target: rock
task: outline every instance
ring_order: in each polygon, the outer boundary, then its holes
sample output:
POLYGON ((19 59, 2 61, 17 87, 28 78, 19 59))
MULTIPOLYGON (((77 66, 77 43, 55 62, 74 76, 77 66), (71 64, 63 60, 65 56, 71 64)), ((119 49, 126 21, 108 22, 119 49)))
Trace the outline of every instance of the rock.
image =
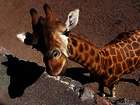
POLYGON ((115 99, 110 99, 113 104, 114 105, 139 105, 140 103, 133 100, 129 100, 125 98, 113 98, 115 99))
POLYGON ((6 54, 10 54, 10 51, 5 48, 1 46, 0 49, 0 54, 2 55, 6 54))
POLYGON ((95 96, 96 98, 94 91, 92 91, 92 90, 85 87, 83 90, 83 91, 80 98, 81 98, 82 101, 89 100, 91 99, 95 101, 95 96))

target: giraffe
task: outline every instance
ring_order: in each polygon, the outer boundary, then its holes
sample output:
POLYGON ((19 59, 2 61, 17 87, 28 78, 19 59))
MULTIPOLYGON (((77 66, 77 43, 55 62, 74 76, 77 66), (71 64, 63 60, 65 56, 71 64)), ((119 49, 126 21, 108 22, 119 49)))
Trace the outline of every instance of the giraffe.
POLYGON ((80 64, 86 68, 91 74, 91 75, 99 84, 100 95, 103 95, 104 91, 104 87, 108 87, 110 91, 110 96, 114 95, 113 94, 113 91, 114 85, 118 83, 121 77, 125 74, 131 73, 133 71, 140 67, 140 30, 130 31, 132 32, 126 32, 119 34, 117 38, 116 38, 112 41, 101 48, 96 47, 96 45, 92 42, 85 38, 80 35, 71 32, 71 28, 72 29, 77 25, 79 18, 79 9, 76 9, 72 11, 68 14, 68 17, 65 24, 64 24, 57 18, 56 18, 48 4, 44 4, 44 9, 46 17, 45 18, 41 16, 39 17, 37 12, 33 7, 30 11, 32 22, 33 33, 28 33, 30 32, 18 34, 17 37, 19 39, 26 44, 31 45, 37 49, 42 52, 43 56, 44 64, 45 62, 47 72, 51 75, 56 76, 61 75, 64 71, 63 67, 66 63, 68 59, 72 60, 80 64))

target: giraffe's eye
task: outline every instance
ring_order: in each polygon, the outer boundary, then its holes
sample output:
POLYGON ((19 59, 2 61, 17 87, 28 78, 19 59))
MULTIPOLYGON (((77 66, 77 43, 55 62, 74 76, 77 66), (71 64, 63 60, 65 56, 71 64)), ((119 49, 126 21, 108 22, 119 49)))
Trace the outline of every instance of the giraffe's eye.
POLYGON ((66 36, 68 36, 69 35, 69 31, 65 30, 62 34, 66 36))
POLYGON ((60 57, 61 53, 59 49, 54 49, 52 52, 52 57, 60 57))

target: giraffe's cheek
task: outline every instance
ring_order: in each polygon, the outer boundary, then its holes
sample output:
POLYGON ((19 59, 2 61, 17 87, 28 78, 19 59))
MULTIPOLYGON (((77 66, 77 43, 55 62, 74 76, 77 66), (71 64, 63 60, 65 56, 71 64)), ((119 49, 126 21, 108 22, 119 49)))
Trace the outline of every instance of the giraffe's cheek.
POLYGON ((59 60, 61 59, 57 60, 53 59, 54 60, 49 60, 48 63, 49 69, 48 73, 51 75, 56 76, 60 75, 62 71, 65 64, 66 60, 59 60))

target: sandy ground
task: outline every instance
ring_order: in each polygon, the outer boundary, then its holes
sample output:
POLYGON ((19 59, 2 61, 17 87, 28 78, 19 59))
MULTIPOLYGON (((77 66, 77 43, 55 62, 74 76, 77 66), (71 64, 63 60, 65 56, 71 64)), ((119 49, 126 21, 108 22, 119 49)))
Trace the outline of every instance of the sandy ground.
MULTIPOLYGON (((19 41, 16 38, 16 34, 22 32, 27 31, 31 31, 31 25, 29 13, 29 9, 33 7, 37 8, 41 14, 43 14, 42 9, 42 5, 46 2, 51 5, 54 10, 61 20, 65 22, 67 15, 71 9, 72 10, 79 7, 80 11, 80 17, 78 25, 73 31, 82 35, 90 39, 99 47, 101 47, 106 43, 110 41, 114 38, 120 33, 126 31, 134 30, 140 27, 140 1, 138 0, 83 0, 1 0, 0 3, 0 46, 4 47, 18 57, 24 59, 35 62, 39 64, 43 65, 42 60, 41 54, 35 50, 28 46, 24 45, 19 41)), ((140 87, 137 87, 132 84, 125 83, 121 83, 117 86, 117 96, 120 97, 126 97, 131 99, 135 99, 140 101, 140 87)), ((140 72, 137 72, 132 75, 128 76, 129 77, 135 78, 140 77, 140 72)), ((74 62, 70 62, 69 67, 73 66, 77 66, 74 62)))

